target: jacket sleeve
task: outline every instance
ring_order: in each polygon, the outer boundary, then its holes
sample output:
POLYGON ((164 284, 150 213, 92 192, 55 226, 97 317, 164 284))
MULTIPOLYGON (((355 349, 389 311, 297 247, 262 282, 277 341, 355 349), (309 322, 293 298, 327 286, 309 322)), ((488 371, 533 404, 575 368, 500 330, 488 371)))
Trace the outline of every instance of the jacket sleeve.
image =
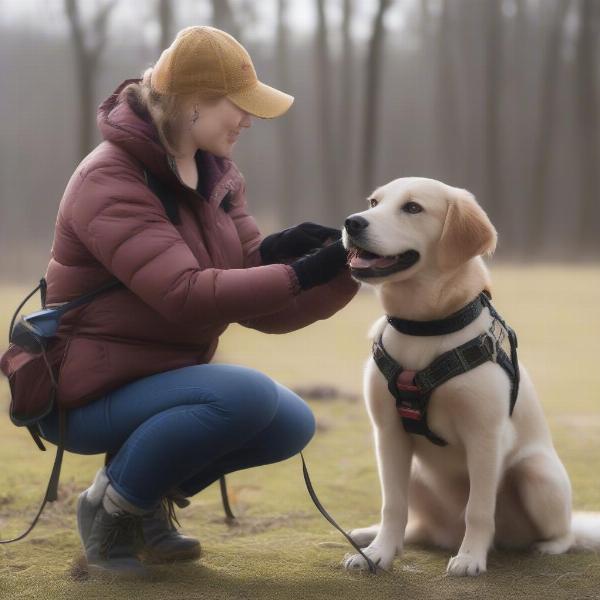
MULTIPOLYGON (((241 325, 267 333, 287 333, 304 327, 322 319, 327 319, 344 307, 354 297, 361 285, 350 277, 349 268, 345 268, 334 279, 327 283, 310 289, 290 298, 285 305, 269 314, 255 318, 238 321, 241 325)), ((263 238, 254 217, 248 214, 244 191, 243 187, 235 197, 230 215, 236 225, 244 252, 244 266, 251 268, 261 265, 259 247, 263 238)))
POLYGON ((348 304, 360 288, 360 284, 351 278, 347 267, 341 273, 328 283, 313 288, 291 299, 283 309, 264 316, 239 322, 243 326, 267 333, 287 333, 302 328, 319 320, 328 319, 348 304))
POLYGON ((141 176, 112 167, 99 167, 85 175, 81 181, 70 216, 74 233, 98 261, 133 292, 170 322, 181 323, 196 322, 200 319, 212 322, 228 323, 254 318, 280 310, 299 292, 299 285, 292 268, 285 265, 257 266, 253 268, 231 269, 201 268, 191 250, 167 217, 158 198, 149 190, 141 176))

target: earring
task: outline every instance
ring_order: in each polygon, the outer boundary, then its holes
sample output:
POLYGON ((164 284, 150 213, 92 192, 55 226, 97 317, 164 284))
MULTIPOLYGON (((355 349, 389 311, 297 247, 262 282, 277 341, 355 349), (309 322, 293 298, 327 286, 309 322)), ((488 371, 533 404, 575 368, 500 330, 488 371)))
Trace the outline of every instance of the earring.
POLYGON ((191 123, 194 124, 197 120, 199 118, 199 114, 196 105, 194 108, 194 114, 191 120, 191 123))

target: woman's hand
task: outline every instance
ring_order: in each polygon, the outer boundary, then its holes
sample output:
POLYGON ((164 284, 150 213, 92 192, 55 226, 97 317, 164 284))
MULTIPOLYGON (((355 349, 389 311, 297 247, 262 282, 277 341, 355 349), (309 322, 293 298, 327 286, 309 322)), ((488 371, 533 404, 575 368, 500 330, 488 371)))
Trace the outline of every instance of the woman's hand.
POLYGON ((343 245, 341 239, 311 254, 298 259, 290 264, 295 272, 302 290, 306 290, 318 285, 326 283, 335 277, 342 268, 346 266, 347 262, 347 252, 343 245))
POLYGON ((331 228, 310 222, 305 222, 298 225, 270 235, 264 238, 259 249, 263 265, 279 263, 302 256, 313 250, 322 246, 328 241, 335 241, 341 239, 341 230, 331 228))

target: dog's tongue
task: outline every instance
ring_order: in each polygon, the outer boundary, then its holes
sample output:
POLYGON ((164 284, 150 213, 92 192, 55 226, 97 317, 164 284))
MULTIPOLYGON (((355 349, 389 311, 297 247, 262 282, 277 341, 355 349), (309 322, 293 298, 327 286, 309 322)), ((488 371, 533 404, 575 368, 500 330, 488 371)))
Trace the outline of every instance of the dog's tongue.
POLYGON ((375 256, 367 258, 360 256, 353 256, 348 264, 353 268, 384 268, 393 265, 397 261, 397 257, 381 257, 375 256))

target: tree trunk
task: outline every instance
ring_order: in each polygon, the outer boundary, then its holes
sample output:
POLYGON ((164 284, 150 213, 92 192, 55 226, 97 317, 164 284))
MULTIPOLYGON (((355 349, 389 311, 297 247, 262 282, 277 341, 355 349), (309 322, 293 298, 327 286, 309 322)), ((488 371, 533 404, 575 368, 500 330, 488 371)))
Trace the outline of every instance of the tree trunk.
POLYGON ((350 28, 353 11, 353 0, 343 0, 342 37, 342 51, 340 68, 341 86, 339 119, 337 125, 338 134, 337 139, 339 176, 338 181, 338 192, 342 199, 341 203, 344 209, 344 214, 354 212, 356 205, 354 175, 351 165, 353 159, 354 141, 353 111, 354 105, 353 101, 354 93, 353 84, 356 78, 353 68, 353 46, 350 28))
POLYGON ((227 32, 239 41, 240 39, 240 30, 232 10, 229 0, 212 0, 213 18, 213 23, 215 27, 227 32))
POLYGON ((327 41, 327 25, 324 4, 324 0, 316 0, 316 4, 318 19, 316 38, 316 51, 315 58, 316 64, 319 122, 319 134, 318 138, 321 160, 321 166, 323 186, 323 204, 325 211, 325 217, 327 224, 332 226, 338 224, 342 216, 341 203, 341 195, 337 187, 338 177, 338 162, 336 144, 334 138, 335 132, 332 121, 331 102, 331 73, 330 60, 327 41))
MULTIPOLYGON (((454 20, 451 13, 452 5, 446 1, 442 6, 439 30, 437 37, 437 56, 436 101, 437 105, 436 114, 439 119, 440 143, 443 170, 448 173, 448 180, 458 186, 463 179, 460 172, 461 164, 460 157, 462 153, 462 132, 459 123, 460 116, 457 89, 457 80, 458 74, 453 60, 454 50, 453 44, 454 26, 454 20)), ((429 17, 422 8, 425 18, 429 17)))
POLYGON ((484 16, 485 14, 486 47, 485 90, 486 103, 484 128, 485 158, 485 198, 481 199, 492 222, 496 221, 498 214, 498 205, 502 200, 501 178, 498 173, 502 170, 501 160, 502 156, 499 123, 499 117, 500 96, 502 89, 502 44, 501 37, 502 17, 500 3, 496 2, 486 2, 484 16))
POLYGON ((580 25, 575 63, 576 67, 575 75, 576 109, 579 136, 581 187, 579 222, 579 230, 582 252, 590 252, 599 248, 598 229, 600 223, 598 207, 598 171, 600 167, 598 103, 600 99, 597 88, 598 65, 595 38, 598 34, 600 12, 597 0, 584 0, 580 6, 580 25))
POLYGON ((78 152, 78 160, 80 160, 90 152, 94 145, 93 138, 95 127, 94 83, 96 79, 99 60, 107 40, 107 23, 111 12, 116 4, 116 0, 111 0, 103 5, 93 18, 92 25, 96 42, 93 46, 88 47, 85 42, 85 35, 81 22, 79 7, 77 0, 65 0, 65 9, 69 21, 76 65, 78 93, 80 102, 80 114, 78 152))
POLYGON ((534 159, 532 192, 529 205, 528 228, 530 235, 527 251, 530 257, 539 256, 542 250, 545 224, 544 214, 546 201, 546 180, 548 176, 551 156, 552 143, 555 136, 555 129, 554 124, 556 120, 555 112, 557 85, 560 68, 560 52, 562 41, 562 30, 569 2, 568 0, 560 0, 557 6, 556 13, 546 48, 545 59, 542 71, 542 87, 538 103, 540 107, 537 130, 537 140, 534 150, 534 159))
MULTIPOLYGON (((299 187, 295 167, 298 159, 296 149, 296 143, 294 131, 293 111, 289 111, 279 121, 278 125, 281 138, 281 144, 282 154, 281 158, 283 170, 281 176, 281 197, 278 203, 280 210, 281 223, 286 227, 295 224, 296 209, 299 198, 299 187)), ((286 21, 289 5, 289 0, 278 0, 276 50, 276 64, 278 85, 285 91, 290 90, 289 63, 289 54, 288 41, 290 33, 286 21)))
POLYGON ((158 5, 158 16, 160 31, 159 50, 161 51, 170 46, 173 34, 172 32, 173 24, 173 13, 172 0, 159 0, 158 5))
POLYGON ((368 194, 374 188, 374 168, 377 151, 378 135, 377 125, 378 119, 378 109, 381 81, 382 58, 384 43, 384 20, 385 14, 391 4, 391 0, 379 0, 378 9, 375 18, 367 56, 363 133, 363 143, 361 194, 368 194))

